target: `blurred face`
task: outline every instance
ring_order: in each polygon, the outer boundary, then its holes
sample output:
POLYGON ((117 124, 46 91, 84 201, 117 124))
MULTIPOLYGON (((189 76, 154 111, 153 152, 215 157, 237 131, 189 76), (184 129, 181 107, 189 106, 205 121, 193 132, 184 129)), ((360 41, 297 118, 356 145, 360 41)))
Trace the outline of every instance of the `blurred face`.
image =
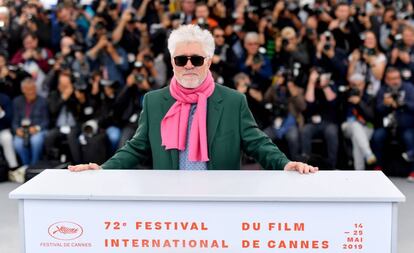
POLYGON ((195 16, 198 18, 202 18, 207 19, 209 15, 209 11, 207 6, 203 5, 199 6, 198 6, 195 11, 195 16))
POLYGON ((33 38, 32 36, 26 36, 24 39, 23 44, 25 49, 28 50, 33 50, 37 49, 38 45, 38 41, 37 38, 33 38))
POLYGON ((32 102, 36 99, 37 95, 36 91, 36 87, 34 82, 29 82, 31 83, 24 83, 26 84, 22 86, 22 92, 25 98, 28 102, 32 102))
POLYGON ((350 82, 350 86, 353 88, 357 88, 359 91, 363 91, 365 87, 365 82, 362 80, 357 80, 359 81, 354 81, 350 82))
POLYGON ((258 50, 260 46, 259 41, 255 40, 246 40, 244 43, 245 49, 247 50, 248 54, 250 54, 254 55, 258 53, 258 50))
POLYGON ((350 11, 349 6, 345 5, 339 5, 335 12, 336 17, 341 21, 347 21, 349 17, 350 13, 350 11))
POLYGON ((383 22, 387 24, 391 24, 393 20, 394 22, 395 18, 395 12, 393 10, 389 10, 385 12, 383 18, 383 22))
POLYGON ((61 93, 62 92, 69 89, 73 88, 72 85, 72 83, 70 77, 66 75, 61 75, 59 76, 58 89, 61 93))
POLYGON ((213 33, 215 43, 217 46, 221 46, 224 45, 225 41, 224 35, 224 31, 220 29, 215 29, 213 33))
POLYGON ((172 56, 171 62, 173 67, 174 75, 175 77, 182 86, 186 88, 195 88, 199 86, 203 82, 207 75, 209 68, 211 64, 211 59, 207 57, 207 55, 201 43, 196 42, 182 42, 177 44, 175 51, 172 56), (179 56, 183 60, 183 56, 188 57, 195 56, 199 56, 204 57, 203 61, 201 66, 194 66, 192 62, 188 58, 184 66, 177 66, 182 64, 177 65, 174 58, 179 56))
POLYGON ((414 45, 414 35, 413 31, 412 31, 409 29, 404 29, 402 35, 404 44, 410 47, 414 45))
POLYGON ((60 45, 61 51, 63 54, 64 55, 69 54, 71 50, 71 46, 75 45, 74 44, 74 40, 70 37, 65 37, 63 38, 62 39, 60 45))
POLYGON ((398 71, 390 71, 392 72, 387 72, 385 77, 385 81, 388 86, 392 88, 396 88, 400 87, 401 83, 401 79, 400 72, 398 71))
POLYGON ((376 48, 377 46, 377 42, 376 38, 374 34, 370 32, 367 32, 365 35, 366 37, 364 41, 364 46, 368 48, 376 48))
POLYGON ((195 10, 196 5, 195 4, 195 0, 183 0, 182 3, 182 9, 184 13, 188 14, 192 14, 195 10))

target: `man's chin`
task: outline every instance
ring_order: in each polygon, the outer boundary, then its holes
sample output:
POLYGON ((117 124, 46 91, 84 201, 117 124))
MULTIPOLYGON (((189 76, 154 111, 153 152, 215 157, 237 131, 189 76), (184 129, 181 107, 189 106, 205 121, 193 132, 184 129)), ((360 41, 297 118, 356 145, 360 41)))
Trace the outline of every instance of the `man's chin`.
POLYGON ((185 88, 189 88, 189 89, 198 87, 201 83, 197 80, 178 80, 178 81, 181 85, 182 86, 185 88))

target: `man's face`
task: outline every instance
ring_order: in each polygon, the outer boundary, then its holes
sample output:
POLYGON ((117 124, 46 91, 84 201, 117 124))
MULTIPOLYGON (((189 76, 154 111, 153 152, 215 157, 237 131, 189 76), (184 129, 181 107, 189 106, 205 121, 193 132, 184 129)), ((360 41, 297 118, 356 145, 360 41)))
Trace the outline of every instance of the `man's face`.
POLYGON ((37 38, 33 38, 32 36, 26 36, 24 39, 23 44, 25 49, 28 50, 33 50, 37 49, 38 45, 38 41, 37 38))
POLYGON ((388 86, 392 88, 396 88, 400 87, 401 83, 401 77, 399 71, 390 71, 392 72, 388 72, 385 77, 385 81, 388 86))
POLYGON ((340 5, 335 12, 336 17, 341 21, 347 21, 349 17, 350 13, 350 11, 349 6, 344 5, 340 5))
POLYGON ((224 45, 225 41, 224 36, 224 31, 220 29, 215 29, 213 33, 214 39, 216 46, 220 46, 224 45))
POLYGON ((203 5, 196 7, 195 14, 196 18, 202 18, 207 19, 209 16, 209 11, 207 6, 203 5))
POLYGON ((62 76, 59 76, 58 89, 62 94, 65 90, 73 88, 72 83, 70 77, 65 75, 60 75, 62 76))
POLYGON ((195 10, 196 5, 195 4, 195 0, 183 0, 182 3, 182 9, 184 13, 188 14, 192 14, 195 10))
POLYGON ((32 83, 27 84, 22 87, 22 92, 24 96, 27 101, 31 102, 35 100, 37 96, 35 83, 34 82, 30 82, 32 83))
POLYGON ((173 68, 174 74, 176 78, 181 85, 186 88, 195 88, 199 86, 203 82, 207 75, 209 68, 211 64, 211 59, 207 57, 206 53, 203 48, 201 44, 197 42, 182 42, 177 44, 175 51, 173 54, 171 61, 173 68), (199 66, 194 66, 189 59, 184 66, 177 66, 173 58, 178 56, 188 56, 186 57, 195 56, 199 56, 204 57, 203 65, 199 66))
POLYGON ((257 54, 260 46, 259 41, 255 40, 247 40, 244 42, 244 46, 248 53, 249 54, 253 55, 257 54))
POLYGON ((408 47, 412 47, 414 44, 414 35, 413 31, 412 31, 408 29, 404 29, 402 35, 403 40, 404 44, 408 46, 408 47))

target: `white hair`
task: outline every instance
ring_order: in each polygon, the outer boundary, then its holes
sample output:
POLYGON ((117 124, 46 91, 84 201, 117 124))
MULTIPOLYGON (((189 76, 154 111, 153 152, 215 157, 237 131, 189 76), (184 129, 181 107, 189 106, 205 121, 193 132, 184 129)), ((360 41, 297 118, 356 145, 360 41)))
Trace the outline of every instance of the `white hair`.
POLYGON ((259 34, 255 32, 249 32, 245 35, 244 40, 244 42, 250 41, 254 41, 255 42, 259 41, 259 34))
POLYGON ((3 14, 7 16, 8 18, 9 16, 9 12, 8 8, 4 6, 0 6, 0 14, 3 14))
POLYGON ((168 49, 172 57, 174 54, 175 50, 178 43, 187 42, 193 42, 200 43, 208 57, 212 57, 214 55, 215 45, 214 39, 211 33, 207 30, 203 30, 197 25, 189 24, 191 25, 182 25, 171 33, 168 40, 168 49))

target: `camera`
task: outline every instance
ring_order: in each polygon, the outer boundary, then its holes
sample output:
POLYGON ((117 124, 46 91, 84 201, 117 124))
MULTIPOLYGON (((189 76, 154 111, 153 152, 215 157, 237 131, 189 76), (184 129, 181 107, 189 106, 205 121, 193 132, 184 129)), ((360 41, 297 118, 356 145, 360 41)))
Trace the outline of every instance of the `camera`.
POLYGON ((397 122, 395 114, 395 112, 393 112, 387 115, 387 116, 383 118, 383 124, 385 128, 387 128, 396 129, 398 125, 397 122))
POLYGON ((360 49, 361 53, 363 54, 367 54, 368 56, 372 56, 376 54, 376 50, 373 48, 368 48, 364 46, 363 45, 360 49))
POLYGON ((366 16, 366 12, 359 6, 357 6, 355 7, 356 11, 356 16, 360 16, 364 17, 366 16))
POLYGON ((23 144, 25 147, 29 147, 30 145, 30 133, 29 129, 31 125, 31 120, 28 118, 23 118, 21 122, 21 126, 23 130, 23 144))
POLYGON ((87 137, 92 137, 97 134, 98 130, 98 123, 97 121, 92 119, 93 120, 89 120, 82 125, 82 133, 87 137))
POLYGON ((330 50, 332 46, 331 41, 331 36, 332 36, 330 32, 328 31, 324 33, 325 35, 325 41, 326 39, 324 46, 323 45, 323 50, 326 51, 330 50))
POLYGON ((256 53, 253 57, 253 63, 255 64, 259 64, 264 62, 264 58, 262 54, 260 53, 256 53))
POLYGON ((137 18, 137 16, 135 12, 131 12, 130 15, 131 13, 131 19, 130 17, 129 23, 133 23, 141 21, 137 18))
POLYGON ((405 51, 406 50, 406 46, 403 40, 402 34, 396 34, 394 37, 394 44, 395 48, 396 48, 401 51, 405 51))
POLYGON ((198 18, 197 21, 197 25, 201 27, 200 28, 207 30, 209 29, 209 24, 206 22, 208 21, 203 18, 198 18))
POLYGON ((355 87, 351 87, 348 91, 348 97, 359 96, 360 96, 360 91, 359 89, 355 87))
POLYGON ((283 38, 282 41, 282 48, 286 48, 288 46, 289 42, 289 40, 285 38, 283 38))
POLYGON ((148 62, 153 61, 153 57, 149 54, 145 54, 143 57, 143 61, 146 62, 148 62))
POLYGON ((139 73, 138 74, 134 74, 134 77, 137 84, 141 84, 145 79, 145 76, 139 73))

